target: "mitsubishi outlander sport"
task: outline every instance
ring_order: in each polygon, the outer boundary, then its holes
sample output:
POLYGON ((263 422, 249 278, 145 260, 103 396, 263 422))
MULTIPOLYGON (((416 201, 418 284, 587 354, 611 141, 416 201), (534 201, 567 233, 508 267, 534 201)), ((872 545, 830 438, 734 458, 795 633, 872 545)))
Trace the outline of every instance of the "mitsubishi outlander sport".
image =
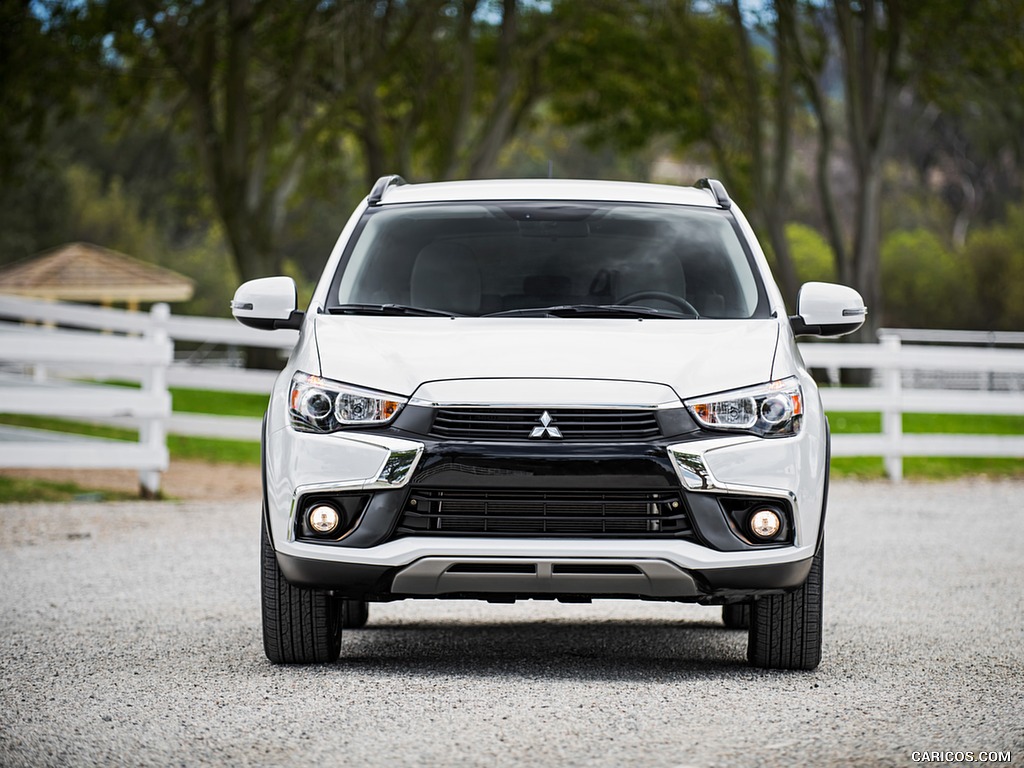
POLYGON ((804 284, 790 317, 753 231, 720 182, 706 179, 691 187, 597 181, 519 180, 409 184, 391 175, 380 180, 346 223, 305 312, 298 310, 294 282, 286 276, 252 280, 238 288, 231 306, 238 321, 261 329, 299 329, 299 340, 273 389, 263 427, 262 611, 265 652, 276 663, 330 662, 338 658, 343 629, 366 623, 369 603, 407 599, 556 600, 639 599, 721 605, 726 626, 748 628, 748 662, 762 668, 813 669, 821 660, 823 539, 829 468, 829 432, 816 387, 795 346, 796 335, 841 335, 859 328, 866 312, 861 296, 849 288, 825 283, 804 284))

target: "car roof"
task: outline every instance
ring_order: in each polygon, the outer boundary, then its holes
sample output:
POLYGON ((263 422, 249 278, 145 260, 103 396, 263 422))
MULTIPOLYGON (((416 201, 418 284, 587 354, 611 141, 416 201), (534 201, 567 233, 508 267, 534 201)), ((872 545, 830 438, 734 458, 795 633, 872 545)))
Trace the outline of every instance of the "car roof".
POLYGON ((680 204, 713 208, 719 207, 713 192, 707 189, 648 183, 587 180, 549 179, 503 179, 389 185, 378 204, 385 205, 431 202, 496 200, 575 200, 680 204))

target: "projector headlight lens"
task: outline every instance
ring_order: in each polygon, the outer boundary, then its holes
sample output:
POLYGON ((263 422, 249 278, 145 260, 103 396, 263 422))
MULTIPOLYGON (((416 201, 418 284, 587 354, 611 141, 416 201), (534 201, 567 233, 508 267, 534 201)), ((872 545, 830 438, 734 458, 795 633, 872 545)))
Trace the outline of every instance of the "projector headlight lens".
POLYGON ((744 431, 764 437, 777 437, 793 435, 799 433, 803 411, 802 390, 795 376, 762 385, 686 401, 685 405, 701 426, 715 430, 744 431))
POLYGON ((292 426, 299 431, 322 433, 334 432, 347 427, 362 426, 382 426, 393 420, 408 400, 397 396, 365 389, 299 372, 292 379, 289 400, 289 415, 292 426))

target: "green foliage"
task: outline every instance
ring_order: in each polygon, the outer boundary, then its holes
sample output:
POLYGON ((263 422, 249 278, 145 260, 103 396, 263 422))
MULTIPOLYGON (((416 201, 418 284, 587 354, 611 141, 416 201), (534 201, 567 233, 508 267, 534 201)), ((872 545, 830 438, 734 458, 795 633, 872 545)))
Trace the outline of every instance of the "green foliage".
POLYGON ((833 254, 828 244, 819 232, 805 225, 797 223, 791 223, 786 225, 786 233, 799 283, 813 281, 834 282, 836 278, 836 271, 833 254))
MULTIPOLYGON (((401 172, 413 181, 479 175, 548 175, 606 178, 652 179, 653 159, 672 150, 691 176, 719 175, 785 264, 789 243, 798 280, 831 279, 835 271, 822 239, 805 226, 766 227, 795 218, 826 227, 815 179, 814 115, 792 38, 801 36, 835 130, 829 164, 836 189, 840 236, 829 241, 850 245, 855 198, 842 68, 838 66, 835 15, 842 4, 775 2, 757 4, 682 0, 425 0, 418 2, 213 3, 201 0, 113 3, 96 0, 2 3, 0 63, 0 264, 76 239, 90 240, 179 271, 197 281, 196 298, 174 310, 226 317, 228 300, 240 279, 282 270, 294 276, 305 298, 347 216, 377 173, 401 172), (781 33, 784 13, 796 14, 793 34, 781 33)), ((964 0, 918 5, 886 1, 877 12, 902 11, 904 34, 897 75, 916 112, 897 111, 884 165, 883 233, 893 231, 882 250, 889 324, 1022 328, 1021 225, 1000 222, 1004 202, 1020 196, 1024 102, 1024 4, 995 0, 964 0), (969 232, 965 253, 944 246, 947 237, 959 246, 969 232)))
POLYGON ((881 263, 884 307, 883 326, 921 328, 964 328, 966 321, 964 311, 969 303, 970 294, 966 287, 963 259, 949 250, 933 232, 919 229, 911 231, 897 231, 886 237, 882 245, 881 263))
MULTIPOLYGON (((0 4, 0 116, 0 177, 5 183, 26 181, 37 170, 39 157, 32 151, 41 146, 56 117, 65 116, 73 110, 77 92, 75 88, 85 78, 76 66, 77 49, 59 43, 47 34, 46 27, 36 11, 42 3, 6 0, 0 4)), ((53 22, 59 23, 66 15, 73 15, 75 10, 58 5, 45 11, 53 22)))
POLYGON ((127 194, 123 180, 119 177, 112 178, 105 188, 98 172, 80 164, 73 164, 67 170, 65 176, 70 202, 68 228, 72 239, 92 243, 124 253, 138 259, 155 263, 161 261, 165 245, 157 228, 151 220, 144 219, 140 213, 137 199, 127 194))
POLYGON ((1024 203, 1008 208, 1006 222, 974 231, 968 238, 964 255, 967 272, 967 290, 972 301, 964 302, 971 314, 973 328, 985 330, 1021 330, 1024 326, 1024 203))
POLYGON ((295 259, 286 258, 282 264, 283 274, 290 276, 295 280, 297 295, 297 306, 301 309, 305 309, 308 305, 311 299, 316 284, 315 279, 308 278, 298 263, 295 259))
POLYGON ((554 12, 570 19, 569 32, 558 39, 550 59, 549 77, 554 85, 554 107, 563 123, 585 127, 590 145, 611 144, 631 149, 645 146, 654 135, 670 133, 682 143, 699 139, 707 123, 701 105, 697 64, 700 51, 720 38, 702 18, 691 13, 687 3, 676 2, 653 4, 638 0, 595 0, 586 3, 564 2, 557 5, 554 12))
POLYGON ((229 301, 239 281, 228 250, 217 226, 203 227, 195 225, 190 234, 174 241, 168 231, 158 225, 155 217, 145 215, 141 209, 139 197, 131 193, 124 179, 113 175, 105 186, 99 172, 77 162, 67 168, 64 179, 69 198, 67 218, 63 228, 67 240, 81 240, 117 250, 135 258, 168 268, 193 279, 197 288, 192 300, 173 306, 176 313, 229 317, 229 301))

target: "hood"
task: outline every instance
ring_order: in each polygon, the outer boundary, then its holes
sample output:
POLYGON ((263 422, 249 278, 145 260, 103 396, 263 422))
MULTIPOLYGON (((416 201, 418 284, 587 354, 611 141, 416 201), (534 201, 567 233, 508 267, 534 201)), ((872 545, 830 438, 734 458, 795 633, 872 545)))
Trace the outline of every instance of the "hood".
POLYGON ((764 382, 771 379, 779 328, 776 320, 667 320, 531 318, 464 318, 340 316, 317 315, 314 326, 323 377, 405 396, 413 396, 424 383, 482 379, 548 379, 644 382, 669 386, 681 399, 764 382))

